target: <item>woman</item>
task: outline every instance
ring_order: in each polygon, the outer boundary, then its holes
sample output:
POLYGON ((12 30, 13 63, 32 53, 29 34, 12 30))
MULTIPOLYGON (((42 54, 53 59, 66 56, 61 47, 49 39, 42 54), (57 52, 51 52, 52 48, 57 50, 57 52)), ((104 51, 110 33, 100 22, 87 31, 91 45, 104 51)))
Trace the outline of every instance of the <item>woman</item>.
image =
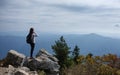
POLYGON ((33 58, 33 53, 35 45, 35 37, 37 37, 36 33, 34 32, 34 28, 30 28, 29 33, 27 36, 27 43, 30 44, 31 48, 30 54, 30 58, 33 58))

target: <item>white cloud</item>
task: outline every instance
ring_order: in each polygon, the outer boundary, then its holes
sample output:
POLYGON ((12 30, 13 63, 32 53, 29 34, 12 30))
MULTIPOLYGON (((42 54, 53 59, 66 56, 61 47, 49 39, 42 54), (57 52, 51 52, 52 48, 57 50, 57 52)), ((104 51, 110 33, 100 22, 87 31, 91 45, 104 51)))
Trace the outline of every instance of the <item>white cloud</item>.
POLYGON ((82 4, 80 5, 85 5, 95 7, 102 7, 100 6, 107 7, 116 7, 116 8, 120 7, 119 3, 120 5, 120 1, 118 0, 70 0, 71 2, 70 3, 78 4, 78 5, 82 4))
POLYGON ((55 0, 47 0, 39 1, 41 0, 37 0, 35 1, 42 2, 49 4, 64 4, 68 5, 81 6, 95 7, 101 7, 114 8, 120 8, 120 1, 118 0, 59 0, 61 1, 55 0))
POLYGON ((116 33, 120 33, 119 30, 120 29, 114 29, 113 25, 118 24, 120 23, 119 19, 120 15, 120 1, 116 0, 59 0, 61 1, 55 0, 18 0, 5 0, 4 4, 0 6, 0 11, 1 9, 0 16, 0 31, 4 31, 5 30, 9 31, 13 31, 13 29, 17 31, 23 31, 27 28, 31 27, 32 25, 38 31, 44 32, 69 33, 94 33, 92 32, 99 33, 112 33, 112 32, 116 33))

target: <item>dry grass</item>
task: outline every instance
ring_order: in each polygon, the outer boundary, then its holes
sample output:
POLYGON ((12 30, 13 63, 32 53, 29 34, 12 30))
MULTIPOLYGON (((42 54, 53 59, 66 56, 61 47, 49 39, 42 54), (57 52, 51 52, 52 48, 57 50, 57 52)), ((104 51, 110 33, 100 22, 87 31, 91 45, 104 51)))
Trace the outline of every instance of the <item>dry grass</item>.
POLYGON ((110 66, 106 65, 102 65, 98 67, 97 67, 94 65, 78 64, 80 65, 75 65, 67 69, 67 68, 62 71, 63 73, 60 75, 120 75, 120 70, 119 69, 111 68, 110 66))
POLYGON ((68 69, 67 68, 63 70, 64 75, 88 75, 84 65, 75 65, 73 66, 68 69))

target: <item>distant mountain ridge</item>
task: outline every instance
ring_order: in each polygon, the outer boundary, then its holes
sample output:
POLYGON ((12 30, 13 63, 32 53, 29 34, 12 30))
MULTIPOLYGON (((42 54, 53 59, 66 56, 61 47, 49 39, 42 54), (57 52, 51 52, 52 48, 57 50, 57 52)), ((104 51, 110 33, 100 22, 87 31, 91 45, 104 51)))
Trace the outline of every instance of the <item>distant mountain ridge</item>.
MULTIPOLYGON (((92 33, 93 34, 87 34, 79 35, 73 34, 67 35, 63 35, 67 43, 70 48, 71 46, 71 50, 73 50, 75 45, 79 45, 78 46, 80 49, 80 54, 87 55, 85 54, 92 53, 94 55, 101 55, 110 53, 120 55, 119 52, 120 54, 120 39, 115 39, 108 37, 103 37, 103 36, 92 33)), ((13 49, 18 51, 19 52, 23 53, 28 56, 29 56, 30 48, 30 47, 26 42, 25 40, 26 36, 12 36, 8 35, 10 36, 0 36, 0 59, 6 56, 7 51, 13 49)), ((44 48, 47 50, 50 50, 47 52, 53 53, 53 50, 51 49, 51 45, 54 45, 56 40, 58 40, 62 35, 48 34, 40 34, 42 35, 38 35, 40 36, 36 38, 36 47, 34 52, 34 56, 38 51, 39 49, 44 48)))
POLYGON ((68 41, 69 43, 73 43, 78 45, 80 47, 82 55, 83 54, 85 54, 92 53, 96 55, 102 55, 107 53, 111 53, 119 55, 120 51, 120 39, 114 39, 109 37, 105 37, 95 34, 89 34, 85 35, 79 35, 75 38, 70 38, 68 41))

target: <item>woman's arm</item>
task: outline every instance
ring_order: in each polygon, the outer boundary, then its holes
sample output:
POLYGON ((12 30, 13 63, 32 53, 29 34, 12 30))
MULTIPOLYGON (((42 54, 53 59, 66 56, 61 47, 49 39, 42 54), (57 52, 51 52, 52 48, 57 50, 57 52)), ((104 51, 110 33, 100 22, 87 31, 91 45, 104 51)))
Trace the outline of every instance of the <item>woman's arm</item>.
POLYGON ((37 37, 39 36, 34 32, 34 36, 37 37))

